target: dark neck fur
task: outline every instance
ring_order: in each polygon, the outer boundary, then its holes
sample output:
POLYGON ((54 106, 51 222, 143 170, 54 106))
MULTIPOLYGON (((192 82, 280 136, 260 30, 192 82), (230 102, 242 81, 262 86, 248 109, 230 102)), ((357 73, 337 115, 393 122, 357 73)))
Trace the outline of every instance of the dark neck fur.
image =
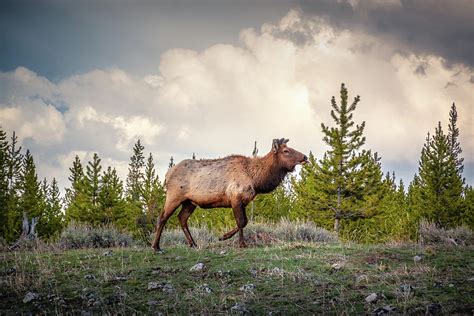
POLYGON ((254 182, 254 188, 257 193, 268 193, 274 190, 283 180, 288 172, 286 168, 279 166, 272 152, 263 157, 259 158, 253 158, 250 163, 249 173, 252 178, 254 182))

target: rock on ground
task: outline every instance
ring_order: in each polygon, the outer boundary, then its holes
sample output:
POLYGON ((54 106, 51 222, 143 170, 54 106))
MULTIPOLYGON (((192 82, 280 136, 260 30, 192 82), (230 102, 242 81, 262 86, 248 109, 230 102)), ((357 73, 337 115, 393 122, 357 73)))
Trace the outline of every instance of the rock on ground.
POLYGON ((257 287, 253 284, 251 283, 243 285, 239 289, 240 291, 249 292, 253 292, 256 288, 257 287))
POLYGON ((191 267, 190 271, 193 272, 197 272, 201 271, 205 269, 205 264, 200 262, 198 263, 192 267, 191 267))
POLYGON ((249 311, 244 304, 238 303, 235 304, 235 305, 231 307, 231 313, 244 314, 248 314, 249 312, 249 311))
POLYGON ((365 300, 367 303, 371 303, 375 302, 378 298, 378 297, 376 293, 373 293, 369 295, 365 298, 365 300))
POLYGON ((418 262, 422 260, 422 257, 419 255, 415 255, 413 258, 414 262, 418 262))
POLYGON ((37 293, 33 292, 28 292, 25 296, 23 300, 23 303, 28 303, 35 300, 39 298, 39 295, 37 293))

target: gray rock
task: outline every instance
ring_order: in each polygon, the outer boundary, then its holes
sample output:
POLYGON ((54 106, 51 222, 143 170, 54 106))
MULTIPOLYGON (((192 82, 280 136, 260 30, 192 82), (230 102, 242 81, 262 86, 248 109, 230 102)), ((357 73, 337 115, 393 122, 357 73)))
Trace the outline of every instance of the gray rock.
POLYGON ((368 283, 368 276, 366 275, 360 275, 356 277, 355 282, 357 284, 362 283, 360 282, 364 282, 368 283))
POLYGON ((122 276, 118 276, 114 277, 114 280, 117 281, 124 281, 128 280, 128 277, 122 276))
POLYGON ((214 275, 219 278, 225 278, 230 277, 231 274, 230 271, 227 271, 219 270, 215 272, 214 275))
POLYGON ((168 283, 165 283, 162 287, 162 291, 170 294, 175 293, 176 291, 172 284, 168 283))
POLYGON ((208 284, 204 283, 206 284, 202 284, 197 287, 197 290, 202 293, 207 294, 211 294, 213 291, 211 287, 208 284))
POLYGON ((153 282, 149 282, 148 285, 147 289, 150 290, 155 290, 160 289, 164 292, 169 293, 175 293, 176 291, 172 284, 168 282, 161 282, 151 281, 153 282))
POLYGON ((249 312, 249 311, 244 304, 240 303, 236 303, 235 305, 231 307, 231 313, 244 314, 248 314, 249 312))
POLYGON ((409 298, 414 296, 415 290, 416 289, 412 286, 407 284, 401 284, 397 291, 399 294, 401 296, 405 298, 409 298))
POLYGON ((154 281, 150 282, 149 281, 147 289, 149 290, 153 290, 158 289, 162 287, 161 283, 154 281))
POLYGON ((40 297, 39 296, 37 293, 33 292, 28 292, 25 296, 23 300, 23 304, 24 302, 25 304, 36 300, 40 297))
POLYGON ((474 277, 472 277, 467 280, 467 281, 471 281, 474 282, 474 277))
POLYGON ((94 280, 95 278, 95 276, 91 274, 88 274, 84 276, 84 279, 89 280, 94 280))
POLYGON ((206 267, 205 264, 200 262, 193 266, 190 270, 192 272, 196 272, 203 271, 205 268, 206 267))
POLYGON ((378 297, 379 296, 375 293, 373 293, 369 295, 365 298, 365 301, 368 303, 373 303, 377 301, 378 297))
POLYGON ((240 291, 249 292, 253 292, 256 288, 257 287, 253 284, 251 283, 243 285, 239 289, 240 291))
POLYGON ((159 304, 159 301, 155 300, 151 300, 146 303, 150 306, 155 306, 159 304))
POLYGON ((419 262, 423 259, 422 256, 419 255, 415 255, 413 258, 414 262, 419 262))
POLYGON ((219 255, 226 255, 227 253, 227 251, 225 250, 223 250, 219 252, 219 255))
POLYGON ((396 311, 396 308, 393 307, 389 305, 385 305, 387 306, 379 307, 373 311, 373 315, 378 316, 392 313, 396 311))
POLYGON ((331 268, 333 270, 337 270, 335 271, 341 270, 344 266, 344 264, 340 262, 337 262, 333 264, 332 263, 331 268))
POLYGON ((256 268, 252 268, 249 270, 250 274, 254 277, 257 277, 258 273, 258 270, 256 268))
POLYGON ((9 275, 16 273, 16 269, 15 267, 11 267, 6 270, 6 274, 9 275))
POLYGON ((112 250, 108 250, 104 252, 103 251, 102 256, 112 256, 113 255, 113 251, 112 250))
POLYGON ((268 272, 269 275, 276 276, 283 276, 284 274, 284 270, 278 267, 273 267, 275 268, 270 269, 268 272))

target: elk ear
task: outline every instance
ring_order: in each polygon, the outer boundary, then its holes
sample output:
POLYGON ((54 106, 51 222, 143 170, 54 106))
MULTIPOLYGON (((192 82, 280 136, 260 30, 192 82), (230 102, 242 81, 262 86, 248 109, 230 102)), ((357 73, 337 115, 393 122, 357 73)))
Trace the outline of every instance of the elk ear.
POLYGON ((277 139, 273 139, 272 148, 273 152, 276 153, 278 151, 279 147, 279 140, 277 139))

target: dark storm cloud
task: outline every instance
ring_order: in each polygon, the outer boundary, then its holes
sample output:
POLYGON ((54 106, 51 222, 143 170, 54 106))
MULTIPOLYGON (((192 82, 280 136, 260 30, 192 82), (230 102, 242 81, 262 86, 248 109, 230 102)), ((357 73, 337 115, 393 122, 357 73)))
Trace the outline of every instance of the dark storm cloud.
POLYGON ((304 14, 323 16, 327 17, 330 23, 338 27, 351 29, 355 28, 364 30, 376 35, 393 37, 403 45, 406 45, 408 50, 423 54, 436 54, 445 58, 448 66, 454 63, 461 63, 474 68, 474 0, 410 0, 390 1, 364 0, 342 1, 324 0, 318 1, 300 0, 300 6, 304 14))
POLYGON ((117 67, 136 74, 146 74, 157 69, 160 55, 171 48, 185 48, 201 50, 218 43, 238 44, 240 30, 248 27, 259 28, 263 22, 273 23, 277 21, 296 5, 292 0, 245 0, 241 1, 223 0, 162 0, 158 1, 146 0, 109 1, 105 0, 86 1, 18 0, 0 0, 0 71, 10 71, 19 66, 23 66, 45 76, 50 80, 57 81, 73 74, 82 73, 99 68, 104 69, 117 67))

